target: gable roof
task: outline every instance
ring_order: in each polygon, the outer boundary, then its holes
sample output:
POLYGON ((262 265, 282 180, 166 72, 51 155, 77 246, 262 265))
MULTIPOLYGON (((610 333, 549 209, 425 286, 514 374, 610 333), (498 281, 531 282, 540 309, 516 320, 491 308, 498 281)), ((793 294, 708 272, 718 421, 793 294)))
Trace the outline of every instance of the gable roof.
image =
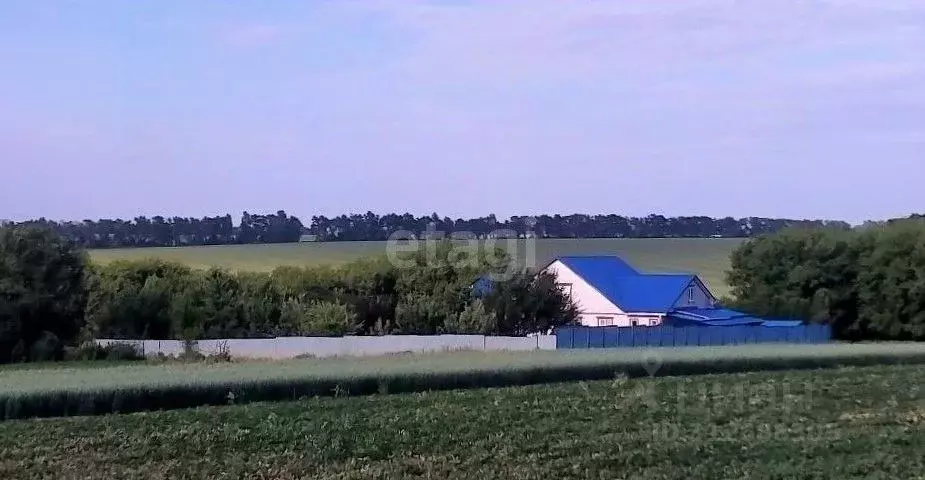
POLYGON ((641 274, 638 271, 618 256, 564 256, 554 259, 561 262, 590 283, 597 284, 596 280, 603 280, 617 276, 636 276, 641 274))
POLYGON ((626 312, 665 313, 673 309, 675 304, 689 286, 695 281, 702 284, 696 276, 691 274, 644 274, 639 272, 618 256, 565 256, 557 259, 596 289, 610 301, 626 312))
MULTIPOLYGON (((621 277, 615 278, 605 284, 603 293, 623 310, 627 312, 666 313, 674 308, 675 304, 695 279, 695 275, 685 274, 642 274, 634 277, 621 277)), ((600 286, 594 285, 600 290, 600 286)))

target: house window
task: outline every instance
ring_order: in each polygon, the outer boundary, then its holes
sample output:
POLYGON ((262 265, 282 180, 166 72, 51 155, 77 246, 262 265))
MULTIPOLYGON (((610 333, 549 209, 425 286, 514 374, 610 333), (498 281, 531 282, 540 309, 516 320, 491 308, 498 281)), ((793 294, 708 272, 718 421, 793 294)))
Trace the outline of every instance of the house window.
POLYGON ((597 318, 596 316, 598 326, 613 326, 614 324, 614 317, 610 316, 598 316, 597 318))
POLYGON ((639 321, 636 319, 632 319, 631 321, 631 325, 634 326, 634 327, 639 325, 639 321))
POLYGON ((572 284, 570 283, 557 283, 557 285, 563 293, 564 293, 570 297, 572 292, 572 284))
POLYGON ((688 292, 688 302, 689 304, 693 304, 695 303, 694 296, 694 287, 689 287, 688 292))

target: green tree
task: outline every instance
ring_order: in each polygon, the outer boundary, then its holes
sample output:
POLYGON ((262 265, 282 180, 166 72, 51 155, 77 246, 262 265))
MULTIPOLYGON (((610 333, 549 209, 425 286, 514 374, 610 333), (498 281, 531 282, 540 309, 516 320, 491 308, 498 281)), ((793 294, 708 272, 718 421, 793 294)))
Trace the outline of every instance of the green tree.
POLYGON ((202 278, 195 278, 183 289, 174 295, 171 299, 169 310, 172 334, 176 338, 191 341, 203 338, 211 312, 208 303, 208 290, 202 278))
POLYGON ((88 336, 105 338, 162 339, 172 338, 170 304, 198 273, 183 265, 159 260, 122 261, 103 266, 94 266, 89 282, 89 296, 86 315, 89 332, 88 336))
POLYGON ((855 284, 859 271, 859 260, 864 248, 856 233, 833 229, 791 229, 777 234, 759 237, 743 243, 731 256, 731 268, 726 278, 731 287, 735 306, 758 315, 786 318, 793 318, 832 324, 836 334, 846 337, 859 335, 857 320, 858 298, 855 284))
POLYGON ((872 229, 864 234, 860 240, 868 247, 862 260, 857 285, 860 302, 859 329, 864 331, 868 337, 911 340, 925 340, 925 222, 917 219, 872 229))
POLYGON ((491 293, 485 298, 486 306, 496 315, 497 327, 493 334, 520 336, 533 333, 545 333, 558 326, 576 323, 580 311, 567 295, 557 286, 555 276, 547 273, 532 274, 526 270, 514 274, 506 280, 494 282, 491 293))
MULTIPOLYGON (((86 299, 84 285, 87 260, 86 255, 81 249, 49 229, 32 227, 0 227, 0 362, 21 359, 12 357, 15 348, 18 358, 30 351, 33 344, 42 339, 44 345, 72 343, 81 329, 86 299)), ((61 352, 55 351, 52 356, 58 356, 61 352)))

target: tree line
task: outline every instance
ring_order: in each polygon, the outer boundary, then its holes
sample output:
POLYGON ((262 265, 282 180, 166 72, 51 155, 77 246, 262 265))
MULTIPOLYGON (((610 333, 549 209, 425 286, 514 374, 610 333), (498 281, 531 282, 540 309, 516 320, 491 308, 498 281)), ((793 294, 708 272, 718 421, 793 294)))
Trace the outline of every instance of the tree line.
POLYGON ((360 335, 470 333, 494 335, 526 335, 576 321, 578 310, 556 285, 554 277, 516 270, 504 251, 474 253, 444 241, 433 251, 408 253, 398 264, 381 257, 365 258, 340 267, 279 268, 269 273, 232 272, 220 269, 198 270, 183 265, 156 260, 91 265, 81 247, 50 230, 31 226, 0 228, 0 361, 61 359, 67 350, 90 343, 93 338, 152 339, 254 338, 297 335, 360 335), (497 279, 490 293, 473 296, 472 283, 485 274, 497 279))
POLYGON ((814 322, 830 323, 837 338, 853 340, 925 340, 925 218, 914 216, 909 219, 867 225, 850 231, 827 229, 792 229, 748 240, 733 253, 728 278, 735 304, 744 310, 761 315, 804 319, 814 322))
POLYGON ((16 223, 6 222, 0 226, 31 226, 50 229, 72 242, 86 248, 179 246, 263 243, 285 243, 298 241, 305 228, 299 219, 281 210, 274 214, 251 214, 245 211, 236 225, 231 215, 197 218, 155 216, 150 218, 140 216, 130 220, 115 219, 85 220, 77 222, 59 222, 43 218, 16 223))
POLYGON ((743 218, 714 218, 702 216, 670 217, 651 215, 644 217, 628 217, 616 215, 564 215, 516 216, 501 221, 494 215, 470 219, 441 217, 436 214, 418 217, 407 213, 380 215, 371 212, 334 217, 314 216, 307 227, 297 218, 281 210, 273 214, 251 214, 245 211, 236 225, 230 215, 198 218, 156 216, 149 218, 140 216, 130 220, 114 219, 86 220, 75 222, 58 222, 42 218, 15 224, 50 228, 71 241, 88 248, 205 245, 296 242, 303 238, 321 241, 383 241, 400 232, 409 233, 417 238, 430 237, 443 238, 454 234, 478 237, 599 238, 724 237, 728 238, 749 237, 775 232, 792 227, 849 229, 850 225, 842 221, 804 220, 753 217, 743 218))

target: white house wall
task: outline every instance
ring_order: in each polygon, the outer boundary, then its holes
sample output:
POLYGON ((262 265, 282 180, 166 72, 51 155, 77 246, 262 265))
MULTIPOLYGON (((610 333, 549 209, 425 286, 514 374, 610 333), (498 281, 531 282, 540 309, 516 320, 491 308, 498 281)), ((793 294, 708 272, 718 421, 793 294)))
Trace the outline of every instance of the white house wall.
POLYGON ((688 288, 693 288, 693 302, 690 301, 690 296, 687 288, 673 307, 678 308, 688 307, 707 308, 712 307, 714 298, 705 288, 701 283, 695 280, 691 284, 688 288))
POLYGON ((612 317, 614 326, 627 326, 631 325, 630 317, 601 293, 563 263, 557 260, 548 266, 545 271, 555 275, 560 285, 570 285, 569 291, 573 302, 577 305, 581 312, 579 319, 581 324, 587 326, 600 326, 599 317, 612 317))

